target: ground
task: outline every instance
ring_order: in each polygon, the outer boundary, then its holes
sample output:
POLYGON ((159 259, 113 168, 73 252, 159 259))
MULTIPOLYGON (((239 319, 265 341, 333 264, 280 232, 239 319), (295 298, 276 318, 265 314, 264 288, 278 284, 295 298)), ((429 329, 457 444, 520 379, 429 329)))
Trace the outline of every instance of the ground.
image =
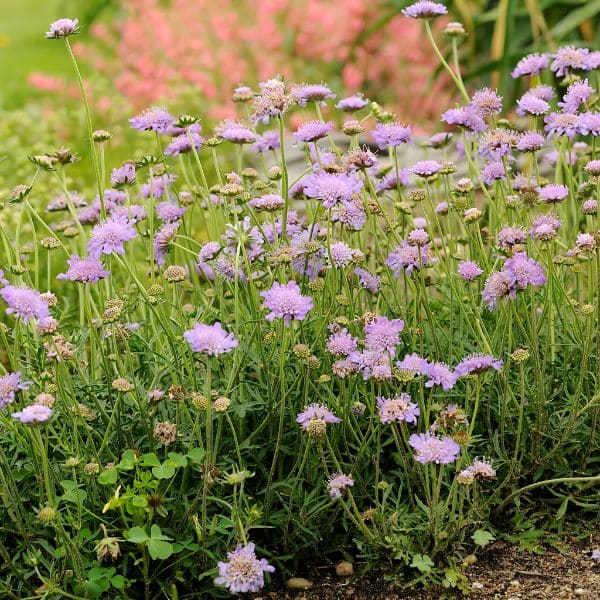
MULTIPOLYGON (((544 555, 527 553, 502 541, 495 542, 479 553, 477 562, 468 568, 466 572, 473 588, 469 598, 499 600, 565 600, 569 599, 596 600, 600 599, 600 565, 596 565, 590 558, 592 548, 600 547, 600 535, 582 542, 567 541, 563 553, 549 548, 544 555)), ((283 590, 263 593, 255 596, 254 600, 434 600, 465 598, 461 594, 448 592, 442 589, 414 590, 395 590, 385 582, 383 577, 376 574, 354 580, 337 576, 332 568, 315 568, 303 575, 313 582, 312 589, 295 591, 283 590)))

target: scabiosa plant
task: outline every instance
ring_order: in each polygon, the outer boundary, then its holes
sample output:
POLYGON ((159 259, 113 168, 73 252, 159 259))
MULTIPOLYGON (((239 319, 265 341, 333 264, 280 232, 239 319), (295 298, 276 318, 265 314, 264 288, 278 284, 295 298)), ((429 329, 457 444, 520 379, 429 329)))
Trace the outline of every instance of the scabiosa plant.
POLYGON ((395 353, 396 348, 400 342, 400 334, 404 328, 404 321, 400 319, 389 319, 383 316, 379 316, 364 325, 365 341, 365 349, 372 351, 395 353))
POLYGON ((0 409, 4 409, 8 404, 14 402, 16 393, 23 390, 28 390, 32 382, 26 382, 21 379, 21 372, 19 371, 14 373, 8 373, 0 377, 0 409))
POLYGON ((378 123, 372 131, 371 134, 375 142, 381 150, 390 147, 396 147, 406 143, 410 143, 412 139, 411 135, 411 127, 407 125, 396 122, 391 123, 378 123))
POLYGON ((296 416, 296 421, 309 435, 319 437, 325 434, 326 430, 327 424, 334 424, 341 423, 341 420, 323 404, 313 403, 308 406, 296 416))
POLYGON ((208 325, 201 323, 196 323, 191 330, 184 331, 183 336, 190 346, 192 351, 205 354, 211 356, 217 356, 225 353, 229 353, 237 347, 239 343, 234 334, 224 330, 220 322, 217 322, 212 325, 208 325))
POLYGON ((129 122, 132 128, 141 131, 154 131, 160 134, 166 134, 175 120, 173 116, 164 108, 155 106, 155 107, 148 108, 136 116, 129 119, 129 122))
POLYGON ((427 0, 420 0, 402 10, 402 12, 405 16, 417 19, 423 18, 428 19, 447 14, 447 9, 443 4, 427 0))
POLYGON ((8 306, 5 312, 18 318, 22 319, 26 325, 30 319, 44 319, 50 317, 48 302, 43 299, 39 291, 24 287, 19 287, 12 285, 7 285, 0 290, 0 295, 4 300, 8 306))
POLYGON ((40 425, 49 422, 52 417, 52 409, 43 405, 34 404, 25 407, 23 410, 12 413, 12 417, 24 424, 32 426, 40 425))
POLYGON ((104 254, 125 254, 125 243, 137 237, 137 233, 132 223, 125 218, 111 216, 106 221, 95 226, 92 231, 87 247, 90 257, 97 259, 104 254))
POLYGON ((463 280, 468 281, 473 281, 479 277, 484 272, 481 268, 476 262, 467 260, 459 263, 457 270, 458 274, 463 280))
POLYGON ((391 398, 381 397, 376 397, 379 410, 379 416, 382 423, 387 424, 397 422, 405 422, 413 425, 417 423, 417 417, 421 414, 417 404, 411 402, 411 395, 402 392, 400 395, 391 398))
POLYGON ((366 107, 369 103, 369 100, 359 93, 339 100, 335 107, 345 112, 354 112, 366 107))
POLYGON ((498 371, 503 367, 503 361, 490 355, 482 354, 474 354, 467 357, 457 364, 454 370, 455 374, 459 377, 464 377, 473 374, 477 375, 491 369, 498 371))
POLYGON ((299 126, 297 130, 295 131, 294 136, 299 142, 314 142, 325 137, 333 128, 333 124, 331 121, 327 122, 318 121, 314 121, 306 122, 299 126))
POLYGON ((548 184, 538 189, 539 198, 543 201, 552 204, 558 203, 563 201, 567 196, 569 192, 567 185, 555 184, 548 184))
POLYGON ((451 437, 441 437, 428 433, 412 434, 409 438, 409 444, 416 452, 414 457, 416 461, 422 464, 432 463, 439 464, 450 464, 456 461, 460 453, 461 448, 451 437))
POLYGON ((379 293, 381 282, 381 278, 377 275, 372 273, 367 270, 357 266, 354 270, 354 274, 358 276, 360 286, 368 291, 373 294, 379 293))
POLYGON ((244 546, 239 544, 234 551, 227 554, 228 562, 218 561, 219 576, 214 580, 217 585, 225 585, 233 594, 257 592, 264 587, 264 572, 270 572, 271 573, 275 571, 274 567, 270 565, 266 559, 257 559, 255 552, 255 544, 251 542, 244 546))
POLYGON ((285 325, 289 326, 292 320, 304 320, 306 316, 313 308, 313 302, 311 297, 303 296, 297 283, 293 281, 289 281, 286 285, 274 282, 270 290, 259 293, 264 299, 264 307, 271 311, 266 317, 270 322, 278 318, 282 318, 285 325))
POLYGON ((418 246, 412 245, 403 240, 388 256, 386 263, 392 270, 395 277, 399 277, 403 270, 410 276, 412 272, 434 262, 434 258, 428 246, 418 246))
POLYGON ((65 38, 71 35, 78 33, 80 28, 78 19, 73 19, 63 18, 51 23, 49 31, 45 33, 47 39, 56 39, 65 38))
POLYGON ((104 268, 104 266, 98 258, 88 257, 80 258, 76 255, 72 255, 67 261, 69 268, 65 273, 57 274, 57 279, 69 280, 74 282, 87 283, 95 283, 110 276, 110 272, 104 268))
POLYGON ((346 202, 351 202, 355 194, 359 192, 363 187, 363 182, 356 174, 350 173, 332 173, 320 172, 309 176, 303 180, 303 184, 304 194, 308 197, 320 200, 325 208, 332 208, 339 203, 346 202))
POLYGON ((410 168, 410 172, 424 178, 430 177, 435 174, 442 170, 443 166, 439 162, 431 160, 424 160, 416 163, 410 168))
POLYGON ((354 481, 352 477, 343 473, 336 473, 329 478, 327 482, 327 490, 332 500, 339 500, 342 496, 344 491, 354 485, 354 481))
POLYGON ((538 75, 549 67, 551 58, 549 54, 533 53, 521 58, 511 73, 513 78, 517 78, 526 76, 530 76, 532 77, 538 75))
POLYGON ((422 374, 426 376, 427 380, 425 383, 425 387, 431 388, 435 385, 440 385, 445 392, 452 388, 458 379, 458 375, 451 370, 449 366, 444 363, 438 362, 433 362, 425 361, 422 365, 421 370, 422 374))

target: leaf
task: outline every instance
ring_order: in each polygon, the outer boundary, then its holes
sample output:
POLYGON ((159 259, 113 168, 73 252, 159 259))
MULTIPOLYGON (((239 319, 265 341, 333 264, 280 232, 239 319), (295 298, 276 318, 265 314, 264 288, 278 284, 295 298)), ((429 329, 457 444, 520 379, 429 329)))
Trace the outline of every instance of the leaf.
POLYGON ((103 485, 112 485, 116 483, 117 479, 117 475, 118 475, 116 467, 112 467, 104 470, 98 477, 98 482, 103 485))
POLYGON ((151 452, 143 455, 140 457, 139 462, 140 465, 146 467, 157 467, 161 465, 160 461, 155 453, 151 452))
POLYGON ((432 560, 431 560, 429 556, 421 554, 414 554, 410 566, 417 569, 423 573, 430 573, 434 564, 432 560))
POLYGON ((472 538, 475 543, 476 544, 483 547, 495 539, 494 535, 486 530, 478 529, 473 533, 472 538))
POLYGON ((115 575, 115 576, 111 578, 110 582, 114 588, 119 589, 123 589, 125 584, 125 578, 121 575, 115 575))
POLYGON ((169 558, 173 553, 173 545, 169 542, 156 539, 150 539, 147 544, 148 550, 150 555, 153 560, 163 560, 169 558))
POLYGON ((143 528, 138 526, 135 526, 126 532, 125 536, 127 540, 132 543, 138 544, 142 544, 147 542, 151 539, 149 537, 143 528))
POLYGON ((133 497, 132 501, 132 505, 138 508, 143 508, 147 507, 148 503, 147 496, 137 495, 133 497))
POLYGON ((187 458, 184 456, 178 453, 173 452, 169 452, 168 455, 169 459, 173 462, 175 466, 179 468, 183 468, 187 466, 187 458))
POLYGON ((569 11, 566 16, 557 23, 550 31, 551 35, 556 38, 561 38, 575 29, 583 22, 597 15, 600 11, 600 0, 594 0, 586 2, 582 7, 569 11))
POLYGON ((205 454, 205 450, 201 448, 193 448, 188 451, 187 456, 191 461, 198 464, 202 462, 204 458, 205 454))
POLYGON ((155 524, 154 523, 151 527, 151 531, 150 535, 151 539, 160 540, 170 540, 170 537, 163 535, 159 526, 155 524))
POLYGON ((168 479, 172 477, 175 473, 175 468, 169 461, 165 461, 161 466, 156 466, 152 468, 152 472, 154 476, 158 479, 168 479))
POLYGON ((570 499, 569 495, 565 497, 558 510, 556 515, 556 519, 561 521, 564 517, 566 513, 570 499))

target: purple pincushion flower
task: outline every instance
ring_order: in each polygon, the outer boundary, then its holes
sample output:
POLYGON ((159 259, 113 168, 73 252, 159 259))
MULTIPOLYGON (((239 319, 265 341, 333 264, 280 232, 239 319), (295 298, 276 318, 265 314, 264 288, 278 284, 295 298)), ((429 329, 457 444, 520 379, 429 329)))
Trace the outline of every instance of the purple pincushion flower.
POLYGON ((26 382, 21 379, 21 372, 19 371, 14 373, 8 373, 0 377, 0 409, 4 409, 8 404, 13 402, 15 398, 15 394, 19 391, 28 390, 32 382, 26 382))
POLYGON ((459 377, 464 377, 471 374, 479 374, 491 369, 498 371, 503 367, 503 361, 490 355, 482 354, 474 354, 467 357, 457 364, 455 368, 455 374, 459 377))
POLYGON ((417 19, 423 18, 428 19, 447 14, 447 9, 443 4, 429 0, 419 0, 401 11, 405 16, 417 19))
POLYGON ((137 236, 133 223, 126 219, 112 216, 94 227, 90 236, 87 247, 90 257, 98 259, 103 254, 125 254, 124 243, 133 239, 137 236))
POLYGON ((258 592, 264 585, 264 572, 274 572, 275 568, 268 563, 266 559, 257 559, 255 552, 255 544, 251 542, 244 546, 238 545, 234 551, 227 554, 228 562, 218 561, 219 576, 214 580, 217 585, 224 585, 234 594, 254 592, 258 592))
POLYGON ((539 133, 535 131, 528 131, 522 133, 519 137, 516 148, 522 152, 534 152, 540 150, 544 145, 546 140, 544 136, 539 133))
POLYGON ((124 163, 121 167, 113 169, 110 178, 111 185, 116 188, 133 185, 136 183, 136 174, 135 165, 130 163, 124 163))
POLYGON ((334 331, 327 340, 326 345, 327 351, 338 356, 347 356, 356 351, 357 351, 357 338, 351 335, 346 328, 343 328, 338 331, 334 331))
POLYGON ((411 126, 395 122, 391 123, 377 123, 374 130, 372 130, 371 134, 375 142, 381 150, 389 147, 397 147, 404 143, 409 143, 411 140, 411 126))
POLYGON ((566 185, 558 184, 549 184, 539 188, 538 189, 539 198, 545 202, 550 203, 558 203, 563 201, 567 197, 568 193, 568 188, 566 185))
POLYGON ((389 319, 384 316, 378 316, 372 321, 364 325, 365 339, 365 348, 370 351, 387 352, 394 354, 400 342, 400 334, 404 328, 404 322, 400 319, 389 319))
POLYGON ((181 207, 173 202, 169 201, 160 203, 156 207, 156 212, 160 220, 167 223, 172 223, 177 221, 185 215, 186 211, 186 207, 181 207))
POLYGON ((408 372, 413 375, 422 375, 427 365, 427 361, 417 354, 413 353, 405 356, 402 360, 397 362, 396 366, 399 370, 408 372))
POLYGON ((365 99, 363 95, 359 93, 342 99, 335 105, 335 107, 345 112, 352 112, 357 111, 365 107, 369 104, 369 100, 365 99))
POLYGON ((274 282, 270 290, 259 293, 264 299, 264 307, 271 311, 266 317, 270 322, 277 318, 283 318, 285 326, 288 326, 292 320, 304 320, 309 311, 313 309, 313 302, 311 297, 303 296, 297 282, 290 281, 285 285, 278 282, 274 282))
POLYGON ((328 479, 327 486, 328 492, 330 496, 333 500, 337 500, 341 498, 344 490, 354 485, 354 481, 352 477, 344 474, 340 472, 333 475, 328 479))
POLYGON ((409 169, 403 168, 398 170, 397 174, 394 169, 377 182, 376 187, 376 191, 378 193, 391 190, 395 190, 399 187, 406 186, 410 184, 409 173, 410 173, 409 169))
POLYGON ((44 319, 50 316, 48 303, 43 300, 39 291, 23 287, 17 287, 13 285, 7 285, 0 290, 0 295, 9 306, 6 310, 6 314, 12 314, 21 319, 27 324, 30 319, 44 319))
POLYGON ((529 233, 532 238, 539 241, 548 241, 556 237, 558 230, 561 225, 561 220, 556 216, 552 214, 538 214, 533 221, 529 233))
POLYGON ((297 415, 296 422, 301 425, 305 431, 309 431, 311 427, 317 421, 324 425, 329 424, 336 424, 341 422, 341 419, 335 416, 335 414, 328 410, 324 404, 314 403, 307 406, 302 412, 297 415))
POLYGON ((165 134, 174 121, 174 117, 164 108, 155 106, 147 109, 141 113, 134 117, 129 119, 129 122, 132 128, 141 131, 155 131, 161 134, 165 134))
POLYGON ((531 115, 535 116, 546 115, 550 110, 550 106, 547 101, 527 91, 521 98, 517 100, 517 114, 522 116, 527 115, 531 115))
POLYGON ((368 291, 373 294, 379 293, 381 278, 378 276, 362 268, 358 267, 354 269, 354 274, 358 275, 360 286, 368 291))
POLYGON ((175 222, 176 223, 166 223, 161 230, 158 231, 155 236, 153 248, 154 253, 154 257, 157 263, 162 266, 165 263, 167 254, 169 250, 171 242, 173 241, 177 233, 179 223, 175 222))
POLYGON ((415 163, 409 170, 410 172, 419 176, 425 178, 432 176, 439 172, 443 167, 439 162, 431 160, 425 160, 415 163))
POLYGON ((542 267, 538 262, 530 258, 523 252, 517 252, 509 259, 505 263, 503 271, 511 276, 516 285, 520 289, 524 289, 530 285, 539 286, 546 284, 546 277, 542 267))
POLYGON ((598 214, 598 201, 594 199, 587 199, 582 204, 582 212, 587 215, 598 214))
POLYGON ((502 97, 499 96, 496 91, 486 88, 475 91, 469 105, 484 118, 499 114, 502 110, 502 97))
POLYGON ((569 86, 563 97, 563 102, 558 102, 558 106, 568 113, 573 113, 577 112, 582 104, 588 101, 591 96, 595 93, 595 89, 589 85, 587 78, 573 83, 569 86))
POLYGON ((594 68, 595 61, 590 61, 590 50, 587 48, 577 48, 573 46, 566 46, 558 49, 553 57, 554 59, 551 65, 551 69, 559 77, 563 77, 569 74, 573 70, 577 70, 588 71, 594 68))
POLYGON ((506 173, 504 165, 501 161, 494 161, 486 164, 481 171, 480 176, 481 181, 487 186, 491 186, 496 181, 506 181, 506 173))
POLYGON ((585 112, 580 114, 578 124, 578 132, 583 135, 590 135, 594 137, 600 136, 600 112, 585 112))
POLYGON ((439 437, 428 432, 419 434, 412 434, 409 439, 409 445, 416 450, 415 460, 422 464, 432 463, 439 464, 449 464, 454 462, 458 457, 460 453, 460 447, 451 437, 439 437))
POLYGON ((481 133, 487 130, 486 122, 480 114, 470 106, 450 109, 443 113, 440 119, 450 125, 456 125, 474 133, 481 133))
POLYGON ((293 134, 296 139, 301 142, 314 142, 327 136, 333 127, 333 123, 331 121, 327 122, 318 121, 318 119, 301 124, 293 134))
POLYGON ((185 331, 183 335, 193 351, 205 354, 211 356, 217 356, 224 353, 228 353, 238 346, 238 341, 233 334, 224 330, 220 322, 216 322, 212 325, 208 325, 200 323, 196 323, 191 330, 185 331))
POLYGON ((98 258, 88 257, 80 258, 76 255, 72 255, 67 261, 69 266, 68 270, 64 273, 57 275, 57 279, 69 280, 74 282, 87 283, 95 283, 110 276, 110 272, 105 269, 103 264, 98 258))
POLYGON ((249 128, 239 121, 230 119, 226 119, 219 124, 215 129, 215 135, 224 140, 237 144, 249 144, 255 142, 257 139, 257 135, 249 128))
POLYGON ((490 311, 497 307, 499 301, 507 297, 513 298, 517 295, 514 286, 514 277, 503 271, 498 271, 490 274, 485 283, 484 288, 481 293, 484 301, 487 305, 490 311))
POLYGON ((459 263, 457 271, 459 275, 463 280, 468 281, 473 281, 479 277, 484 272, 476 262, 467 260, 459 263))
POLYGON ((495 241, 499 247, 506 250, 517 244, 522 244, 526 242, 526 234, 523 228, 515 226, 510 227, 505 227, 500 230, 495 241))
POLYGON ((34 404, 25 407, 22 411, 12 413, 12 417, 20 421, 21 423, 33 426, 44 424, 50 421, 52 414, 52 409, 44 405, 34 404))
POLYGON ((377 402, 379 409, 379 415, 381 422, 385 424, 397 422, 404 422, 412 424, 416 424, 420 411, 417 405, 411 401, 411 395, 402 393, 397 396, 391 398, 381 397, 377 396, 377 402))
POLYGON ((414 269, 418 269, 435 261, 428 246, 415 246, 410 244, 403 239, 400 244, 389 254, 385 264, 390 267, 395 277, 399 277, 403 270, 410 276, 414 269))
POLYGON ((354 195, 362 189, 363 183, 361 179, 355 173, 333 173, 319 172, 306 177, 304 181, 304 194, 308 197, 320 200, 325 208, 332 208, 337 204, 341 202, 349 202, 353 199, 354 195))
POLYGON ((281 209, 285 204, 285 200, 278 194, 265 194, 265 195, 254 198, 249 201, 247 205, 258 210, 271 211, 275 211, 281 209))
POLYGON ((199 150, 204 142, 204 138, 196 132, 191 132, 188 134, 177 135, 165 149, 164 154, 168 156, 177 156, 192 151, 192 149, 199 150))
POLYGON ((306 107, 309 102, 313 102, 323 104, 326 99, 334 99, 336 96, 329 87, 323 84, 301 84, 293 87, 292 92, 292 96, 299 106, 306 107))
POLYGON ((329 253, 330 260, 333 266, 337 268, 344 268, 353 262, 357 262, 364 257, 363 253, 359 250, 352 248, 344 242, 338 241, 330 244, 329 253))
POLYGON ((430 388, 436 385, 440 385, 444 391, 447 391, 453 387, 457 380, 457 375, 451 371, 449 367, 445 363, 437 362, 431 362, 425 361, 421 372, 428 378, 424 386, 430 388))
POLYGON ((550 136, 560 136, 565 135, 572 139, 577 134, 580 123, 580 119, 579 115, 571 113, 563 113, 553 112, 546 115, 544 119, 545 127, 544 127, 550 136))
POLYGON ((263 153, 274 150, 280 148, 280 136, 278 130, 271 130, 265 132, 257 138, 256 142, 252 146, 253 151, 258 154, 263 153))
POLYGON ((526 76, 534 76, 539 74, 549 66, 550 62, 550 54, 545 54, 533 53, 521 58, 512 72, 512 77, 515 78, 526 76))
POLYGON ((56 39, 65 38, 73 34, 77 34, 79 30, 78 19, 74 19, 62 18, 50 24, 49 31, 45 35, 46 39, 56 39))

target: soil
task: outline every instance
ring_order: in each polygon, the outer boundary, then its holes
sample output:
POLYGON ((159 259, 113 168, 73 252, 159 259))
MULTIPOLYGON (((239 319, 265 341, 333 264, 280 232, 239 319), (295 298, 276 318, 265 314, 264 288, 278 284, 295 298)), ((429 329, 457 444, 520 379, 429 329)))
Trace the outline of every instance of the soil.
MULTIPOLYGON (((595 548, 600 548, 600 534, 584 542, 568 541, 560 552, 549 548, 544 554, 531 554, 502 541, 494 542, 477 553, 477 561, 465 569, 471 588, 469 598, 475 599, 506 600, 600 600, 600 566, 591 559, 591 551, 595 548)), ((371 572, 365 577, 350 578, 335 576, 335 566, 315 567, 299 575, 313 582, 312 588, 303 590, 292 590, 284 589, 257 594, 253 600, 437 600, 466 598, 461 593, 438 588, 418 589, 420 588, 400 589, 385 581, 383 575, 371 572)))

